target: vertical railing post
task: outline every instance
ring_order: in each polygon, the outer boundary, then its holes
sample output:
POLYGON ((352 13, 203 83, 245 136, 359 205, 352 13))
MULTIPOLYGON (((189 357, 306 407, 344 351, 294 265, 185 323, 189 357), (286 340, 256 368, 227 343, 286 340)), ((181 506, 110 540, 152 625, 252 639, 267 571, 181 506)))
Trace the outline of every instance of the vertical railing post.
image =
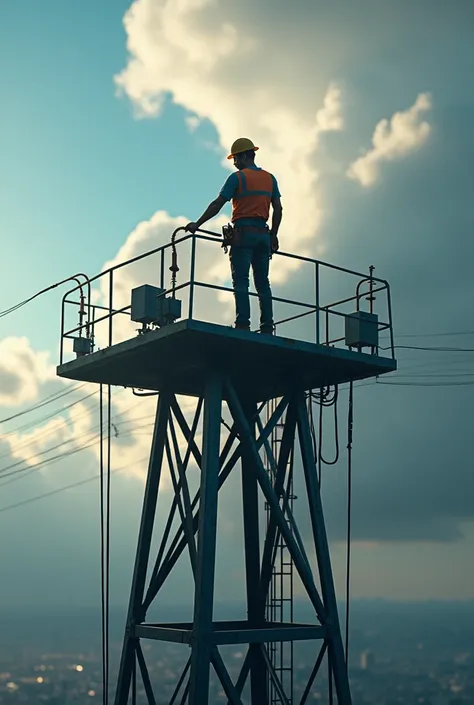
POLYGON ((222 409, 222 377, 216 372, 208 381, 205 387, 200 495, 197 552, 197 568, 195 582, 194 615, 193 624, 193 647, 191 659, 189 705, 209 705, 209 695, 210 664, 213 642, 213 620, 217 514, 218 509, 220 428, 222 409))
POLYGON ((95 345, 94 340, 95 342, 95 325, 96 307, 94 304, 91 308, 92 312, 90 320, 91 322, 90 336, 92 343, 92 350, 94 350, 95 345))
POLYGON ((191 238, 191 251, 190 274, 190 282, 189 299, 189 303, 188 318, 191 319, 193 318, 194 292, 195 284, 194 286, 195 272, 196 246, 196 236, 193 234, 191 238))
POLYGON ((316 344, 320 344, 320 292, 319 269, 319 263, 320 262, 316 261, 315 266, 315 296, 316 318, 316 344))
POLYGON ((113 270, 110 270, 109 275, 109 343, 109 347, 112 346, 112 323, 113 321, 112 316, 113 294, 113 270))
POLYGON ((386 280, 387 298, 387 302, 388 316, 390 336, 390 342, 392 359, 395 359, 395 355, 394 340, 393 331, 392 312, 391 297, 390 286, 386 280))
POLYGON ((165 288, 164 277, 164 248, 162 248, 161 251, 160 272, 160 288, 164 289, 165 288))
POLYGON ((61 317, 61 325, 60 348, 60 363, 62 366, 63 360, 64 338, 64 329, 65 307, 65 300, 64 296, 62 300, 61 317))

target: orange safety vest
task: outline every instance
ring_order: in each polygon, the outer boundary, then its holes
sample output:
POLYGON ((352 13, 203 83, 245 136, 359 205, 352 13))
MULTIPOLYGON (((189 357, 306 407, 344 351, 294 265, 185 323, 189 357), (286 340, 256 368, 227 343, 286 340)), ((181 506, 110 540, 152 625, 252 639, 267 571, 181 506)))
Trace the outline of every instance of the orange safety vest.
POLYGON ((234 222, 241 218, 262 218, 267 222, 270 212, 270 207, 273 190, 273 180, 272 175, 268 172, 263 170, 249 169, 244 169, 237 172, 239 184, 237 191, 232 200, 232 221, 234 222))

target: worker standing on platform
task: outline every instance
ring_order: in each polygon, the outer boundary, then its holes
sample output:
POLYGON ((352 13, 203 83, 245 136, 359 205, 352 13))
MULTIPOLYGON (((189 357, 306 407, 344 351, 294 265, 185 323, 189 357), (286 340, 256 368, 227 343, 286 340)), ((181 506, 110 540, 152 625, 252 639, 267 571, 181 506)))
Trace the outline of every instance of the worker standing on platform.
POLYGON ((194 233, 206 222, 218 214, 226 202, 232 201, 232 220, 233 224, 230 247, 230 259, 236 309, 235 329, 250 330, 249 272, 251 265, 260 306, 260 332, 272 334, 274 330, 272 295, 269 280, 269 264, 272 254, 279 249, 278 232, 282 217, 281 196, 275 176, 255 165, 255 151, 259 149, 248 138, 239 138, 233 143, 228 159, 233 159, 237 172, 229 176, 219 194, 197 221, 188 223, 185 230, 194 233), (270 204, 273 208, 271 229, 267 224, 270 213, 270 204))

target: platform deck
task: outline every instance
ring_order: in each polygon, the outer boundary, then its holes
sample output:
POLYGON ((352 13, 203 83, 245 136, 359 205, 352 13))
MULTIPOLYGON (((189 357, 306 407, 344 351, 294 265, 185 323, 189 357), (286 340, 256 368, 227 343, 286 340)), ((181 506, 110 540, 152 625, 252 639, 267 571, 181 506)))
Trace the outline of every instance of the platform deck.
POLYGON ((229 374, 235 386, 258 401, 281 396, 296 386, 306 390, 380 375, 396 370, 396 360, 356 351, 233 329, 225 326, 189 319, 144 334, 57 366, 57 373, 60 377, 83 381, 158 391, 169 385, 176 394, 202 396, 209 369, 219 367, 229 374))

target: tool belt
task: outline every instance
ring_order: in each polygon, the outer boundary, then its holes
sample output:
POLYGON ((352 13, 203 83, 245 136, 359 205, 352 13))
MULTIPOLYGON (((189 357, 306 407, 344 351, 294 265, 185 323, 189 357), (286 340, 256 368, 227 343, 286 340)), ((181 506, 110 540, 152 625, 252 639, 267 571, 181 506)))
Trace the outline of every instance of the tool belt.
POLYGON ((222 229, 223 236, 222 245, 221 245, 224 250, 225 254, 227 254, 228 248, 233 245, 237 245, 241 243, 242 231, 244 230, 248 231, 265 232, 270 233, 268 226, 262 227, 243 225, 245 226, 235 226, 231 224, 226 224, 222 229))
POLYGON ((235 228, 230 224, 228 224, 223 226, 222 230, 223 238, 221 247, 224 249, 225 254, 227 254, 228 248, 233 244, 235 237, 235 228))

